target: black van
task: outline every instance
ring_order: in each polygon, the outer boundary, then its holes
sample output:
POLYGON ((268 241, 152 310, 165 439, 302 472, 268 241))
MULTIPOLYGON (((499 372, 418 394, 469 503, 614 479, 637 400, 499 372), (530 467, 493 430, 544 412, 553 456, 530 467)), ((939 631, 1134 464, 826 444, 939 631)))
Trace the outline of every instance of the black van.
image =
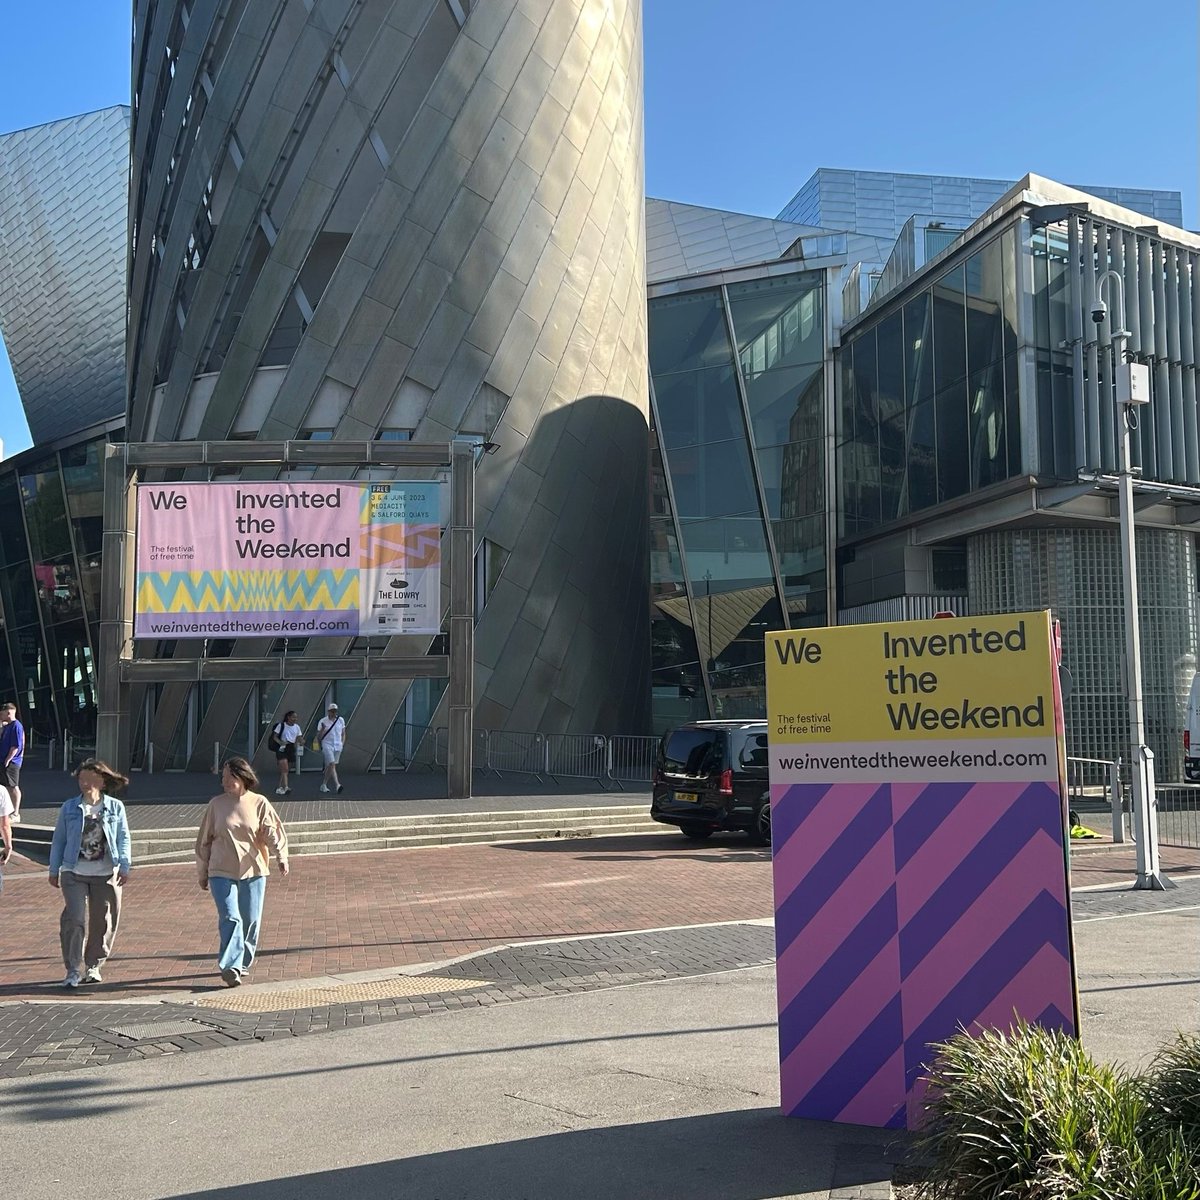
POLYGON ((687 837, 705 839, 717 830, 744 830, 756 844, 769 845, 771 840, 767 724, 765 720, 694 721, 665 734, 660 743, 653 782, 651 817, 660 822, 678 826, 687 837))

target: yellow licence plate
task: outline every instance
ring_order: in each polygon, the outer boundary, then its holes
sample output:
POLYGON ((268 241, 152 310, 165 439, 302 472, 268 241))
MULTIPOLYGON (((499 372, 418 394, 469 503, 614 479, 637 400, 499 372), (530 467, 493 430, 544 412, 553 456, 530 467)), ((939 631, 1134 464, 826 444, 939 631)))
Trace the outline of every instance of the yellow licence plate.
POLYGON ((675 800, 679 802, 698 803, 700 798, 698 794, 687 792, 675 792, 675 800))

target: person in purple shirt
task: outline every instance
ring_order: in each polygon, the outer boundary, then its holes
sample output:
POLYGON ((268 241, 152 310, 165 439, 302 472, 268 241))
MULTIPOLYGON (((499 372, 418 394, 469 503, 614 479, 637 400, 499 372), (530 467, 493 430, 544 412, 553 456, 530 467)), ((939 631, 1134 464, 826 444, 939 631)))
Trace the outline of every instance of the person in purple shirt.
POLYGON ((22 795, 19 785, 19 778, 25 744, 25 736, 23 726, 17 718, 17 709, 15 703, 9 702, 0 707, 0 785, 6 789, 11 800, 13 811, 10 819, 14 824, 20 821, 20 807, 22 795))

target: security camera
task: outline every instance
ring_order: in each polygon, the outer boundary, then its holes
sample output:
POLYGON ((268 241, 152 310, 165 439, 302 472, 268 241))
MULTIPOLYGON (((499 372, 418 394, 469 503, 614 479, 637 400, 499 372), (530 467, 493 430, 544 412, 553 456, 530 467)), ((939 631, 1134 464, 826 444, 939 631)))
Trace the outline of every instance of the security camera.
POLYGON ((1104 300, 1098 298, 1093 304, 1091 311, 1092 320, 1098 325, 1102 324, 1105 320, 1107 316, 1107 306, 1104 300))

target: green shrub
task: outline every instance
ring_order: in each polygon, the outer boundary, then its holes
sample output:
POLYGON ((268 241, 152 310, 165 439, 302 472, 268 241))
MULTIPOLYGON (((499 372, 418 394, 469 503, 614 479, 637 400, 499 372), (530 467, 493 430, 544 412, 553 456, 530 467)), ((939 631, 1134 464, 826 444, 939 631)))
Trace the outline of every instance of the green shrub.
MULTIPOLYGON (((1022 1024, 1011 1035, 987 1030, 972 1036, 961 1034, 933 1048, 937 1056, 929 1078, 926 1122, 917 1139, 917 1153, 927 1166, 917 1194, 934 1200, 1200 1200, 1193 1150, 1180 1119, 1159 1120, 1145 1080, 1091 1059, 1074 1037, 1022 1024)), ((1193 1071, 1200 1058, 1194 1052, 1184 1060, 1193 1071)))
POLYGON ((1142 1081, 1148 1104, 1145 1125, 1146 1136, 1173 1139, 1181 1143, 1194 1177, 1200 1179, 1200 1037, 1182 1034, 1159 1052, 1142 1081))

